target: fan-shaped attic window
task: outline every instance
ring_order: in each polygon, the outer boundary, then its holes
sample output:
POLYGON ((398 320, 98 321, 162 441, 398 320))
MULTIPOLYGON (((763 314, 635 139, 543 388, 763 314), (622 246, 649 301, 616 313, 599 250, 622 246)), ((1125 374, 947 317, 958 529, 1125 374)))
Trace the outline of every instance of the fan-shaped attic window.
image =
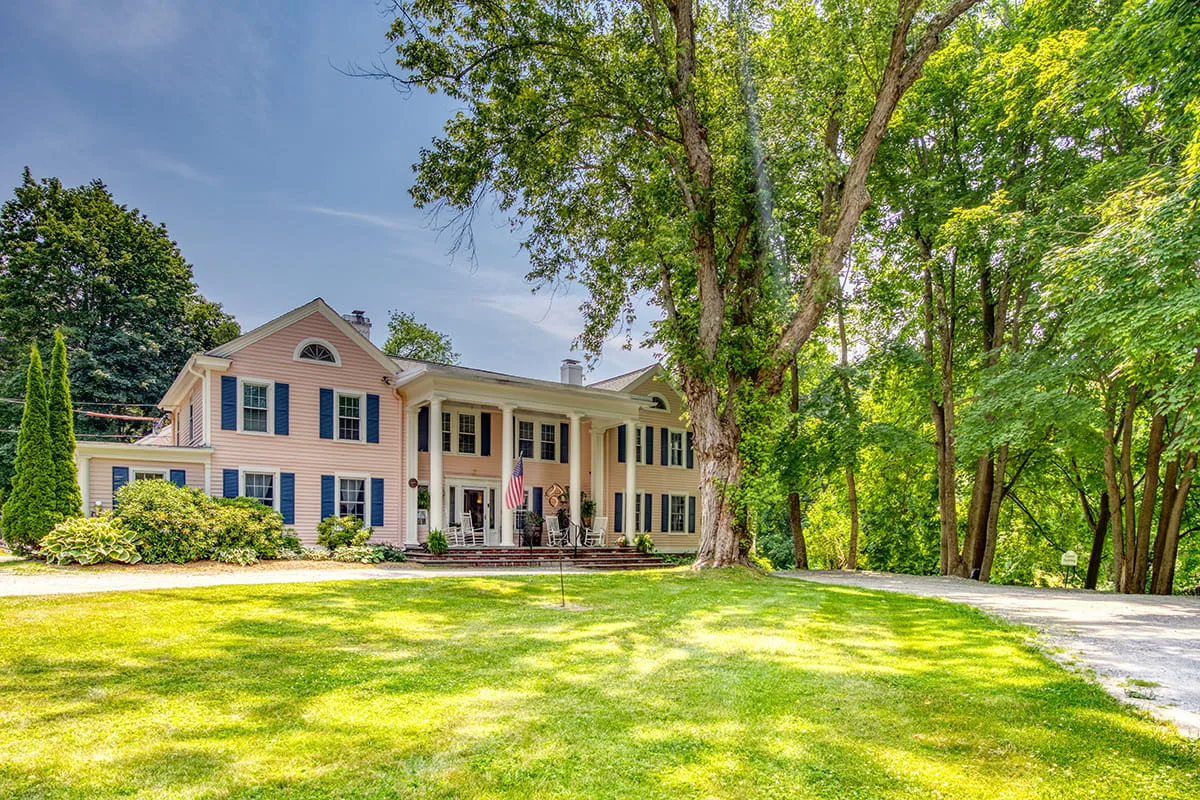
POLYGON ((669 408, 665 399, 665 398, 657 394, 652 394, 650 397, 652 407, 659 410, 669 411, 669 408))
POLYGON ((314 339, 307 339, 299 344, 295 352, 295 359, 299 361, 336 365, 340 365, 340 359, 336 350, 326 341, 314 339))

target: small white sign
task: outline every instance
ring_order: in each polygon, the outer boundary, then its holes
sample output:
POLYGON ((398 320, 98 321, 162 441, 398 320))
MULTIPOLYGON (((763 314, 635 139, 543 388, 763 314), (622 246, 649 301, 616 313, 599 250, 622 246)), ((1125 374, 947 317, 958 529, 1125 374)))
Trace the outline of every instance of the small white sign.
POLYGON ((1074 550, 1070 550, 1063 553, 1060 559, 1060 565, 1064 567, 1076 567, 1078 564, 1078 555, 1074 550))

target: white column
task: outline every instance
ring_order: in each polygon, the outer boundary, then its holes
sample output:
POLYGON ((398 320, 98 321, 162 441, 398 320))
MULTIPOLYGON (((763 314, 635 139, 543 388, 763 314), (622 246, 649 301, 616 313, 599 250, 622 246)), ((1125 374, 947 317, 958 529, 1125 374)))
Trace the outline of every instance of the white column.
POLYGON ((636 483, 636 460, 635 441, 637 420, 628 420, 625 424, 626 448, 626 464, 623 531, 627 541, 632 542, 636 529, 636 522, 635 518, 636 510, 635 495, 637 490, 636 483))
POLYGON ((430 516, 429 527, 430 531, 436 529, 444 531, 446 527, 446 519, 443 508, 444 485, 442 439, 442 398, 434 397, 430 403, 429 441, 430 449, 430 516))
POLYGON ((90 506, 90 456, 77 457, 77 481, 79 485, 81 494, 81 509, 83 516, 88 517, 92 516, 92 510, 90 506))
POLYGON ((569 512, 571 521, 576 524, 581 524, 582 457, 581 448, 581 429, 580 414, 576 412, 569 412, 569 419, 569 512))
POLYGON ((595 504, 595 516, 601 516, 605 514, 606 505, 604 501, 605 492, 604 481, 604 433, 596 428, 593 419, 591 433, 591 445, 592 457, 590 490, 592 499, 595 504))
POLYGON ((501 525, 501 544, 505 546, 514 544, 514 511, 508 508, 505 502, 508 486, 512 473, 514 457, 514 421, 513 417, 514 407, 510 405, 502 405, 501 409, 502 421, 501 468, 499 500, 502 504, 501 525))
POLYGON ((418 487, 408 487, 409 480, 418 477, 418 443, 417 439, 418 421, 418 409, 409 405, 406 410, 405 445, 405 467, 403 479, 405 483, 405 511, 404 544, 414 546, 418 545, 418 487))

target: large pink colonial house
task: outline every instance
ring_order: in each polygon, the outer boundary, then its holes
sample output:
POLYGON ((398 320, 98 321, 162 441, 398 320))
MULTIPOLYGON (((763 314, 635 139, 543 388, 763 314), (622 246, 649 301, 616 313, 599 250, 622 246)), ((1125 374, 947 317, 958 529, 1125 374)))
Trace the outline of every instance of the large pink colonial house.
POLYGON ((343 317, 318 298, 211 351, 191 356, 159 404, 171 420, 159 433, 135 443, 79 442, 77 453, 79 478, 87 513, 111 507, 115 491, 129 481, 162 478, 218 496, 252 496, 278 510, 303 541, 314 542, 318 521, 330 515, 357 515, 374 527, 374 540, 417 546, 430 528, 449 529, 467 520, 488 545, 519 545, 526 513, 548 516, 561 505, 577 521, 586 497, 596 504, 595 517, 608 519, 608 545, 624 533, 650 531, 660 551, 689 551, 697 547, 697 471, 681 398, 665 381, 658 365, 585 386, 578 361, 563 361, 559 383, 475 369, 388 357, 370 341, 370 324, 359 312, 343 317), (504 509, 504 493, 517 456, 524 457, 525 506, 515 511, 504 509))

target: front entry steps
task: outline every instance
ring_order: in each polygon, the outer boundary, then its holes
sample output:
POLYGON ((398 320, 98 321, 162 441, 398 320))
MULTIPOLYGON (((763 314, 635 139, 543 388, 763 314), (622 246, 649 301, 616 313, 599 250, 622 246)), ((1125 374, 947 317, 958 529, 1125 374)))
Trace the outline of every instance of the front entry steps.
POLYGON ((631 548, 605 547, 574 548, 566 547, 491 547, 463 548, 459 547, 441 556, 433 555, 422 549, 412 547, 406 551, 408 562, 422 565, 467 568, 555 567, 561 562, 567 566, 597 570, 627 570, 662 568, 669 566, 655 556, 642 554, 631 548))

